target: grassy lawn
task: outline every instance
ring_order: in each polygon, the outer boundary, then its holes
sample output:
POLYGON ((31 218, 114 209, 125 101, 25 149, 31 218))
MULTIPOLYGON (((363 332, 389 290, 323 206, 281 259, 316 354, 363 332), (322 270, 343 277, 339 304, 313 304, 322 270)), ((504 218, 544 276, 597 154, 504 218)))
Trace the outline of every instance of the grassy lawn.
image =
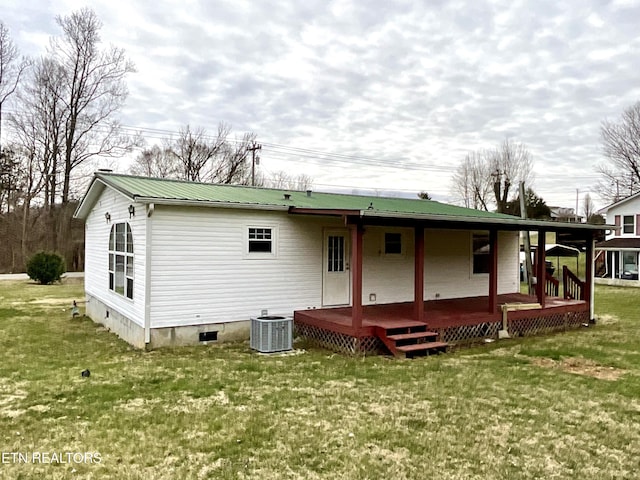
POLYGON ((137 351, 87 319, 70 319, 71 300, 82 299, 82 284, 39 286, 25 282, 0 282, 0 456, 0 478, 235 479, 515 479, 567 478, 610 479, 637 478, 640 465, 640 290, 598 286, 595 299, 600 320, 595 327, 553 336, 509 340, 449 354, 413 360, 397 360, 384 357, 353 358, 309 348, 285 356, 261 356, 249 351, 248 343, 146 352, 137 351), (74 463, 65 454, 92 453, 94 462, 74 463), (34 452, 49 460, 58 452, 63 463, 33 462, 34 452), (28 454, 28 464, 11 458, 12 452, 28 454), (79 373, 88 367, 92 375, 87 379, 79 373))

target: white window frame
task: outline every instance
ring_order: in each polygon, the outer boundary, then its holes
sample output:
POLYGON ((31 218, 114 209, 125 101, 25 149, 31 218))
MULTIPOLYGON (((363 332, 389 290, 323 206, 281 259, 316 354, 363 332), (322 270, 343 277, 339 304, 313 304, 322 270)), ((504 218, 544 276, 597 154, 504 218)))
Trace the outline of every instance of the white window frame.
POLYGON ((134 250, 133 233, 131 227, 128 222, 119 222, 112 225, 109 232, 108 257, 108 289, 118 295, 128 300, 133 301, 135 272, 134 261, 134 250), (121 246, 118 243, 118 225, 124 225, 124 239, 121 246), (122 264, 122 270, 120 271, 117 266, 121 260, 122 264), (119 279, 122 284, 122 291, 119 291, 119 279))
POLYGON ((635 235, 635 223, 636 219, 635 215, 623 215, 622 218, 622 233, 625 235, 635 235), (624 219, 631 218, 631 222, 630 223, 626 223, 624 219), (627 227, 629 227, 630 225, 630 231, 626 231, 627 227))
POLYGON ((246 225, 243 231, 244 241, 244 258, 249 259, 272 259, 277 257, 278 243, 278 230, 277 226, 271 224, 267 225, 250 224, 252 225, 246 225), (260 231, 252 233, 264 233, 265 230, 270 230, 271 252, 254 251, 250 251, 251 238, 252 230, 256 230, 260 231))

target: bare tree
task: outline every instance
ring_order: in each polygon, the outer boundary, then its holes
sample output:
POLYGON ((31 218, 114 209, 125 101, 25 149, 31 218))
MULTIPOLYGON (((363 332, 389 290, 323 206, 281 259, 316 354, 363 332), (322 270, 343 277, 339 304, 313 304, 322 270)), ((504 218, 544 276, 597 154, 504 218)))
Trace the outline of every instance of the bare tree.
POLYGON ((527 182, 531 180, 533 164, 530 153, 523 144, 515 143, 507 139, 496 150, 473 152, 467 155, 454 174, 452 180, 453 195, 467 207, 489 211, 490 206, 494 205, 497 211, 502 213, 507 211, 509 201, 518 196, 517 185, 522 181, 527 182))
POLYGON ((603 147, 603 151, 608 163, 599 166, 598 171, 603 177, 598 186, 599 193, 604 198, 612 202, 616 201, 623 197, 637 192, 640 187, 640 102, 637 102, 624 111, 619 122, 603 121, 601 128, 601 136, 603 147))
POLYGON ((250 151, 249 149, 255 142, 257 134, 249 132, 244 134, 241 140, 232 141, 225 141, 223 155, 217 158, 209 180, 214 183, 251 185, 251 167, 248 160, 250 151))
POLYGON ((489 168, 491 172, 494 197, 497 212, 501 213, 505 213, 510 199, 518 195, 517 187, 521 181, 527 185, 531 179, 533 166, 531 156, 526 147, 522 144, 506 139, 499 148, 494 151, 490 158, 489 168), (513 190, 510 187, 515 186, 513 190))
POLYGON ((248 159, 251 146, 256 138, 256 133, 247 133, 239 140, 230 141, 228 138, 232 128, 228 125, 221 121, 215 136, 209 136, 205 130, 201 128, 191 129, 189 125, 181 129, 177 140, 169 143, 169 147, 177 160, 179 167, 178 177, 187 180, 226 184, 249 184, 251 180, 251 171, 248 159))
POLYGON ((491 184, 488 163, 486 159, 488 155, 486 152, 472 152, 466 156, 464 160, 457 168, 452 179, 453 196, 467 208, 481 209, 487 211, 490 200, 491 184))
POLYGON ((22 76, 29 65, 29 61, 23 58, 19 60, 19 53, 17 48, 10 37, 9 31, 4 24, 0 20, 0 153, 2 150, 2 109, 6 101, 16 90, 22 76))
POLYGON ((218 135, 210 140, 206 132, 203 128, 197 128, 193 131, 189 125, 180 129, 178 138, 171 146, 173 153, 177 159, 180 167, 180 177, 186 180, 195 181, 202 181, 211 176, 212 163, 216 156, 222 155, 229 130, 225 125, 221 124, 218 129, 218 135))
POLYGON ((586 223, 589 222, 592 216, 596 213, 595 209, 595 205, 589 193, 587 193, 583 198, 583 204, 582 208, 586 223))
MULTIPOLYGON (((36 62, 19 93, 20 111, 10 116, 11 125, 19 151, 22 152, 22 158, 28 158, 36 164, 29 168, 41 176, 35 183, 43 186, 44 194, 43 204, 48 207, 55 204, 57 195, 62 153, 64 149, 64 129, 67 116, 66 107, 61 99, 64 89, 62 66, 51 58, 45 57, 36 62)), ((36 195, 42 189, 35 189, 36 195)))
POLYGON ((55 18, 64 33, 61 37, 52 39, 48 54, 52 60, 60 65, 64 87, 59 98, 64 105, 65 123, 63 132, 64 136, 64 158, 62 204, 68 203, 72 170, 90 158, 97 156, 120 156, 135 142, 121 134, 118 123, 113 118, 123 105, 128 93, 125 82, 126 75, 134 71, 134 66, 125 56, 124 50, 114 47, 103 50, 99 50, 101 24, 94 12, 87 7, 66 17, 55 18))
POLYGON ((129 171, 134 175, 159 178, 178 178, 180 169, 177 158, 169 146, 161 147, 155 144, 151 148, 143 150, 133 161, 129 171))
POLYGON ((313 180, 309 175, 301 174, 294 176, 290 175, 285 171, 281 170, 272 173, 266 181, 264 185, 272 188, 292 190, 301 191, 305 191, 311 189, 313 185, 313 180))

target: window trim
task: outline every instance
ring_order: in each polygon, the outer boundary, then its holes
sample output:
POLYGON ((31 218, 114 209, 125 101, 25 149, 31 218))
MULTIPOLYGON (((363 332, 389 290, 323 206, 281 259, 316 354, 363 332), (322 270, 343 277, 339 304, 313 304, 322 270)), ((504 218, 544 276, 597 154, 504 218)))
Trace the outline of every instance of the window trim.
POLYGON ((470 239, 470 273, 472 277, 487 276, 489 275, 491 270, 490 263, 490 235, 489 231, 477 231, 471 232, 470 239), (477 254, 480 255, 486 255, 487 259, 487 266, 488 268, 486 272, 476 272, 475 269, 476 261, 475 263, 476 254, 474 251, 474 241, 475 237, 486 237, 487 241, 487 245, 489 245, 489 251, 485 254, 477 254))
POLYGON ((622 218, 622 233, 625 235, 635 235, 635 224, 636 222, 635 215, 623 215, 622 218), (630 223, 625 222, 627 219, 631 219, 630 223), (627 231, 627 227, 630 227, 630 231, 627 231))
POLYGON ((278 245, 278 229, 276 225, 270 224, 250 224, 244 226, 243 233, 244 244, 243 251, 243 255, 245 259, 272 259, 277 257, 278 245), (250 251, 250 246, 251 242, 250 235, 252 229, 270 230, 271 238, 271 252, 255 251, 250 251))
POLYGON ((132 228, 128 222, 113 223, 109 231, 108 244, 108 256, 107 269, 108 273, 107 278, 108 282, 107 286, 109 291, 129 301, 133 301, 135 290, 135 260, 133 234, 132 228), (122 261, 123 269, 121 273, 123 280, 123 291, 119 292, 116 288, 116 277, 119 273, 117 268, 118 262, 118 257, 122 257, 122 261), (124 225, 124 241, 122 244, 122 250, 118 250, 117 229, 117 225, 124 225), (127 265, 131 265, 131 274, 128 273, 127 265))

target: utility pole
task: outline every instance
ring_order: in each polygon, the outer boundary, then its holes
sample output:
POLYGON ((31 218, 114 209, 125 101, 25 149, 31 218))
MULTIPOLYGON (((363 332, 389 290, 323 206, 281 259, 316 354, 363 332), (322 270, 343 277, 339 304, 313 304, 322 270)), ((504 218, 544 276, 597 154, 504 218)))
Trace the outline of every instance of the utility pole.
POLYGON ((259 165, 259 157, 256 156, 256 150, 260 150, 262 149, 262 145, 257 143, 254 139, 252 146, 251 144, 251 146, 247 148, 247 151, 251 151, 252 153, 252 166, 251 185, 255 187, 255 169, 256 163, 257 161, 259 165))

